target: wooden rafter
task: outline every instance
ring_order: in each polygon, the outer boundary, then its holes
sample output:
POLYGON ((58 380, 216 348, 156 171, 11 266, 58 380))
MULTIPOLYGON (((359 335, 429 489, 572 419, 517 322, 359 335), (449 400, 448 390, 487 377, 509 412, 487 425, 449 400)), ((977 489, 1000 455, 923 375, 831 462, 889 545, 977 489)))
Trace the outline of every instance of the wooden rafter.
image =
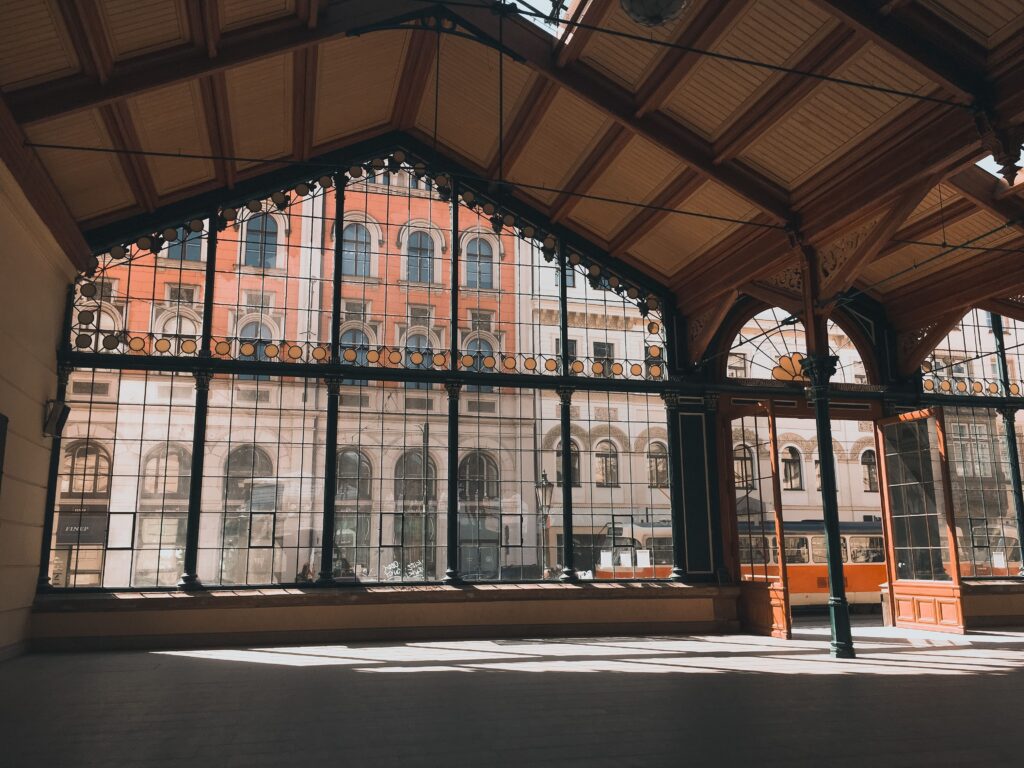
POLYGON ((146 211, 154 211, 157 204, 157 196, 152 178, 144 157, 131 152, 141 150, 140 144, 129 114, 123 104, 106 105, 100 110, 103 121, 114 149, 120 151, 117 156, 135 198, 146 211))
POLYGON ((877 44, 928 79, 968 103, 984 92, 984 77, 982 72, 972 69, 965 60, 955 58, 937 47, 932 40, 922 37, 914 30, 905 26, 896 19, 894 14, 881 14, 862 0, 813 0, 820 6, 847 24, 860 30, 877 44))
POLYGON ((84 270, 91 251, 63 197, 34 150, 26 146, 26 137, 7 107, 4 97, 0 94, 0 159, 20 185, 23 194, 49 229, 57 244, 74 266, 84 270))
POLYGON ((207 135, 212 154, 216 156, 214 164, 217 177, 224 186, 230 189, 234 186, 234 167, 233 162, 227 159, 230 154, 227 137, 228 132, 226 124, 222 123, 222 116, 226 120, 227 106, 220 102, 216 94, 215 76, 208 76, 200 79, 200 90, 203 106, 207 135))
POLYGON ((827 303, 852 286, 863 267, 872 262, 879 252, 940 179, 931 176, 897 198, 887 213, 864 233, 853 239, 839 241, 838 249, 834 246, 832 255, 835 260, 835 266, 821 281, 819 290, 822 301, 827 303))
POLYGON ((738 297, 738 291, 732 291, 707 306, 695 308, 687 316, 687 354, 690 364, 697 364, 704 355, 705 351, 738 297))
POLYGON ((1011 301, 1004 298, 994 298, 979 303, 977 308, 1022 322, 1024 322, 1024 305, 1016 301, 1011 301))
POLYGON ((186 8, 192 33, 193 42, 197 50, 205 53, 211 59, 217 56, 217 48, 220 38, 220 26, 218 4, 214 2, 207 2, 203 0, 187 0, 186 8))
POLYGON ((739 226, 738 230, 692 262, 687 270, 682 271, 672 279, 671 284, 685 306, 696 303, 703 304, 715 297, 721 296, 733 289, 785 268, 794 258, 793 248, 786 233, 777 229, 757 229, 739 226))
POLYGON ((911 329, 925 326, 934 317, 954 309, 963 311, 985 300, 1024 292, 1024 260, 1018 250, 1024 249, 1024 237, 999 245, 1008 250, 979 253, 930 274, 925 282, 914 282, 893 290, 885 295, 891 321, 898 329, 911 329))
POLYGON ((619 125, 615 124, 609 128, 589 153, 578 165, 576 172, 565 185, 565 191, 558 196, 550 208, 550 217, 553 222, 561 221, 572 211, 581 200, 579 194, 588 192, 592 186, 615 160, 631 139, 631 134, 619 125))
POLYGON ((705 183, 704 177, 692 170, 687 168, 668 184, 650 203, 651 207, 640 210, 612 237, 608 250, 613 254, 619 254, 629 249, 641 235, 651 230, 662 220, 671 213, 669 209, 673 209, 681 205, 705 183))
MULTIPOLYGON (((678 48, 665 48, 638 89, 635 100, 635 116, 640 117, 647 113, 658 110, 687 75, 700 60, 700 54, 678 48)), ((723 13, 720 4, 716 2, 706 2, 695 17, 687 23, 681 24, 673 41, 676 45, 702 49, 708 49, 752 4, 752 0, 738 0, 730 5, 730 13, 723 13)))
POLYGON ((298 50, 294 53, 293 74, 293 118, 292 122, 293 138, 293 156, 297 162, 306 160, 311 156, 315 117, 319 50, 316 46, 298 50))
POLYGON ((581 0, 569 21, 586 23, 586 28, 567 25, 566 33, 561 39, 556 50, 555 58, 556 66, 562 67, 575 61, 580 57, 587 44, 595 34, 593 27, 600 27, 606 19, 616 4, 616 0, 581 0))
POLYGON ((77 55, 85 73, 100 85, 105 84, 109 79, 113 69, 113 60, 105 39, 98 11, 93 0, 68 0, 58 5, 77 55))
MULTIPOLYGON (((821 81, 793 73, 788 73, 778 78, 741 116, 725 129, 714 145, 716 162, 720 162, 736 157, 787 114, 819 85, 821 81)), ((792 67, 797 70, 828 75, 848 60, 864 43, 864 38, 854 31, 838 25, 792 67)))
POLYGON ((408 129, 414 124, 422 103, 426 87, 435 66, 437 35, 424 30, 416 30, 411 33, 407 48, 400 80, 400 90, 394 104, 391 123, 399 128, 408 129))
POLYGON ((896 231, 890 241, 879 250, 875 257, 876 261, 881 259, 907 246, 907 241, 918 241, 926 239, 931 235, 977 212, 977 208, 971 201, 958 196, 948 203, 944 203, 941 209, 920 218, 896 231))
POLYGON ((965 197, 981 208, 1005 221, 1015 222, 1015 226, 1024 231, 1024 202, 1002 193, 1009 188, 1005 181, 995 178, 982 169, 972 165, 951 176, 947 181, 965 197))
POLYGON ((524 97, 515 115, 505 130, 502 150, 497 151, 488 169, 488 177, 504 179, 517 160, 521 156, 534 132, 541 124, 547 111, 557 94, 557 88, 551 81, 544 78, 536 78, 530 89, 524 97))
POLYGON ((898 334, 897 343, 897 370, 900 375, 909 376, 919 370, 922 364, 946 335, 952 330, 963 317, 964 312, 959 309, 936 316, 918 327, 906 330, 898 334))

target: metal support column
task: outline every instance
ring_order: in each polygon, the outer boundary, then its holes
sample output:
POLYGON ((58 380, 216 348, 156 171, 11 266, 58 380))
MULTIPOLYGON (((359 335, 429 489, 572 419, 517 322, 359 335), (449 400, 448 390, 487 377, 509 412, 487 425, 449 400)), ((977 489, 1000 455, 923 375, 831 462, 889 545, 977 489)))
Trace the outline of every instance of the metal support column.
POLYGON ((320 569, 316 583, 321 586, 334 584, 334 557, 337 480, 337 456, 340 378, 331 376, 326 378, 327 392, 327 415, 325 439, 324 492, 323 496, 320 569))
MULTIPOLYGON (((202 585, 198 576, 198 552, 204 470, 206 433, 210 383, 213 376, 207 371, 196 371, 194 375, 196 392, 193 439, 183 572, 178 583, 179 588, 189 590, 201 589, 202 585)), ((206 255, 205 280, 203 298, 202 336, 199 357, 202 361, 212 358, 212 335, 215 295, 216 262, 219 233, 223 225, 218 211, 214 210, 209 216, 206 255)))
POLYGON ((670 576, 672 581, 684 581, 686 577, 686 568, 685 555, 686 549, 685 536, 682 471, 682 461, 679 394, 675 393, 663 393, 662 398, 666 405, 668 448, 668 463, 673 551, 673 565, 670 576))
POLYGON ((207 370, 194 372, 196 396, 194 415, 193 455, 190 473, 190 482, 186 529, 186 536, 183 572, 178 583, 179 588, 188 590, 201 589, 202 585, 198 576, 198 551, 202 498, 202 491, 209 392, 209 388, 212 376, 207 370))
POLYGON ((574 582, 579 578, 574 566, 572 498, 573 477, 572 473, 571 428, 570 410, 572 397, 574 390, 570 387, 561 387, 557 390, 560 401, 560 420, 562 451, 561 456, 563 524, 563 567, 559 580, 565 582, 574 582))
POLYGON ((458 483, 459 443, 459 396, 461 385, 457 382, 446 382, 445 387, 448 397, 448 445, 447 462, 448 480, 447 507, 447 567, 443 581, 447 584, 461 583, 459 555, 458 483))
MULTIPOLYGON (((1007 444, 1007 453, 1018 536, 1018 541, 1024 542, 1024 493, 1019 458, 1019 447, 1015 428, 1016 418, 1016 408, 1004 407, 999 410, 1004 422, 1007 444)), ((1010 391, 1009 370, 1007 362, 1001 315, 990 313, 990 322, 996 346, 999 378, 1003 396, 1009 396, 1010 391)), ((1024 575, 1024 562, 1021 566, 1021 575, 1024 575)))
POLYGON ((829 407, 829 380, 836 370, 838 357, 831 355, 813 355, 801 360, 802 369, 812 383, 808 389, 808 398, 814 404, 817 437, 829 588, 828 606, 831 628, 831 655, 836 658, 855 658, 849 614, 849 608, 845 592, 839 525, 837 485, 829 407))
MULTIPOLYGON (((335 520, 337 485, 337 447, 339 410, 340 378, 328 377, 326 381, 328 391, 325 448, 324 496, 322 514, 320 570, 316 582, 319 586, 332 585, 334 581, 335 520)), ((341 288, 343 268, 343 233, 345 197, 345 175, 339 173, 335 179, 335 204, 330 346, 330 359, 333 366, 342 363, 340 347, 341 301, 341 288)))

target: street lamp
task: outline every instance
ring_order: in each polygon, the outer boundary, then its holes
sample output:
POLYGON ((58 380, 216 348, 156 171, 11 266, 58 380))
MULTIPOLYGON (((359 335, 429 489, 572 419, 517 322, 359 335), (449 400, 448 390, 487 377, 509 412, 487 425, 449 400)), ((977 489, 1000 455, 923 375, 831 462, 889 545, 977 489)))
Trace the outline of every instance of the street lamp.
POLYGON ((545 515, 549 512, 554 485, 547 478, 546 471, 542 471, 541 478, 535 483, 535 489, 538 508, 541 514, 545 515))

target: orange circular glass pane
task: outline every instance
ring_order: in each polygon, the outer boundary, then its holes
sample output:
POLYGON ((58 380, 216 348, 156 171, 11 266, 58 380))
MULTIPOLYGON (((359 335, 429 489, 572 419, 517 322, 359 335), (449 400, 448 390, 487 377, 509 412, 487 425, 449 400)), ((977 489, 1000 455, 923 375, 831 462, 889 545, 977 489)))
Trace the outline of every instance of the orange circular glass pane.
POLYGON ((992 382, 993 383, 989 383, 988 388, 989 393, 993 394, 997 393, 999 388, 996 383, 992 382))
POLYGON ((934 382, 930 380, 926 380, 923 385, 925 390, 930 391, 934 390, 934 382))
POLYGON ((159 352, 164 353, 170 350, 171 344, 169 340, 165 338, 157 339, 154 345, 155 349, 159 352))
POLYGON ((531 357, 532 358, 527 358, 524 362, 524 367, 528 370, 535 370, 537 366, 537 363, 535 359, 531 357))
POLYGON ((423 361, 423 357, 422 353, 418 352, 412 352, 409 359, 411 364, 417 366, 421 365, 423 361))
POLYGON ((658 378, 661 376, 662 370, 660 365, 652 365, 650 368, 650 376, 653 378, 658 378))
POLYGON ((951 383, 947 380, 942 380, 939 385, 940 390, 948 393, 951 389, 951 383))
POLYGON ((613 374, 617 376, 622 375, 623 371, 623 367, 621 363, 616 362, 612 365, 611 369, 613 374))
POLYGON ((303 353, 301 347, 297 346, 293 346, 288 349, 288 355, 290 359, 296 360, 302 357, 303 353))
POLYGON ((433 362, 436 367, 441 367, 445 365, 446 359, 445 355, 441 353, 436 353, 433 357, 433 362))
POLYGON ((191 339, 187 339, 182 342, 181 347, 181 351, 185 354, 194 354, 197 348, 197 343, 191 339))
POLYGON ((570 367, 571 372, 576 373, 582 373, 584 369, 583 362, 577 360, 572 363, 570 367))
POLYGON ((653 321, 648 323, 647 329, 650 334, 658 334, 660 331, 660 327, 659 323, 653 321))
POLYGON ((280 352, 280 348, 274 344, 269 344, 264 348, 264 353, 267 358, 276 358, 280 352))
POLYGON ((972 385, 972 389, 974 393, 981 393, 983 390, 983 386, 981 382, 976 381, 972 385))
POLYGON ((472 355, 466 354, 461 357, 461 366, 468 368, 472 366, 474 362, 474 356, 472 355))
POLYGON ((1015 396, 1020 394, 1020 388, 1018 384, 1010 384, 1010 393, 1015 396))
POLYGON ((489 355, 484 358, 483 363, 486 368, 491 369, 495 367, 496 361, 495 357, 489 355))
POLYGON ((145 342, 143 338, 139 337, 132 337, 129 342, 129 349, 137 352, 143 350, 145 346, 145 342))
POLYGON ((255 346, 249 342, 245 342, 240 345, 239 350, 239 354, 243 356, 252 356, 255 351, 255 346))
POLYGON ((516 366, 516 362, 514 357, 505 357, 503 361, 504 368, 508 370, 514 370, 516 366))
POLYGON ((631 375, 638 376, 642 374, 642 367, 638 364, 632 364, 630 370, 631 375))
POLYGON ((370 363, 377 363, 380 359, 380 353, 376 350, 371 350, 367 352, 367 361, 370 363))
POLYGON ((966 392, 967 388, 967 384, 962 381, 958 381, 956 387, 958 392, 966 392))
POLYGON ((595 375, 599 375, 603 374, 604 370, 604 365, 600 362, 595 362, 592 366, 592 370, 595 375))
POLYGON ((229 354, 230 350, 230 344, 225 341, 221 341, 216 343, 215 348, 215 352, 221 355, 225 355, 229 354))
POLYGON ((344 361, 349 362, 355 362, 357 355, 354 349, 348 348, 350 349, 345 349, 342 355, 344 361))
POLYGON ((544 364, 545 369, 552 372, 556 370, 557 366, 557 361, 553 359, 547 359, 544 364))
POLYGON ((648 353, 650 357, 657 358, 661 356, 661 347, 653 346, 648 349, 648 353))
POLYGON ((402 356, 400 352, 396 351, 393 351, 389 353, 388 359, 390 363, 396 365, 402 362, 402 356))
POLYGON ((318 346, 312 350, 312 356, 315 360, 320 361, 325 360, 328 354, 327 350, 323 347, 318 346))

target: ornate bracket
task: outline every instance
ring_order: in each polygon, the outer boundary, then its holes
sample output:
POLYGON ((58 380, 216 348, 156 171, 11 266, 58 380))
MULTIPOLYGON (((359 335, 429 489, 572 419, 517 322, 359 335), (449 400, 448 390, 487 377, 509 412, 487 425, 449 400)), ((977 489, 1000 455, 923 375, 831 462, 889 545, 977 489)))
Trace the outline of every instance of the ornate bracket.
POLYGON ((460 382, 452 381, 446 381, 443 385, 450 400, 457 400, 459 396, 462 385, 460 382))
POLYGON ((1001 122, 993 111, 978 108, 974 115, 977 129, 985 149, 989 150, 1000 167, 1001 174, 1009 185, 1013 185, 1017 175, 1021 146, 1024 141, 1024 125, 1011 126, 1001 122))
POLYGON ((810 385, 807 389, 808 401, 812 403, 827 395, 830 379, 837 371, 838 356, 830 355, 820 355, 801 358, 800 363, 803 372, 810 380, 810 385))
POLYGON ((209 371, 201 370, 199 371, 194 371, 193 376, 195 380, 195 389, 198 391, 208 391, 213 374, 209 371))

